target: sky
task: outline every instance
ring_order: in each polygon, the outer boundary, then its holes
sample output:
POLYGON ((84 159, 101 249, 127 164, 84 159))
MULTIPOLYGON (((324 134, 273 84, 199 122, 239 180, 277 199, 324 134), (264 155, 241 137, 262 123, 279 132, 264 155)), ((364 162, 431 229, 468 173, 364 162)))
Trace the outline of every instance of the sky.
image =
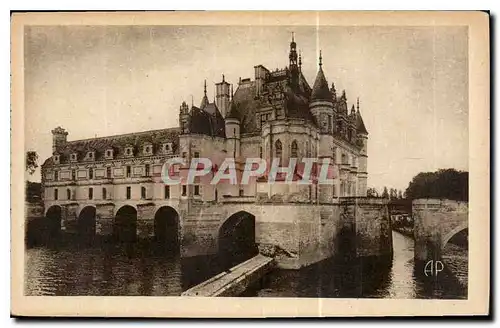
MULTIPOLYGON (((40 164, 51 155, 52 129, 60 125, 69 132, 68 140, 73 140, 178 126, 178 111, 182 100, 199 106, 203 93, 203 82, 207 79, 209 100, 214 98, 214 83, 220 82, 224 73, 227 82, 237 84, 239 78, 254 78, 254 66, 261 64, 272 70, 288 66, 288 52, 292 31, 302 56, 302 70, 311 87, 317 72, 319 51, 322 50, 324 72, 330 85, 334 81, 338 94, 345 88, 349 107, 360 97, 360 110, 369 133, 368 150, 368 186, 380 189, 385 186, 404 190, 413 177, 420 172, 449 168, 468 171, 468 27, 450 26, 435 27, 327 26, 314 27, 216 26, 32 26, 25 29, 25 148, 38 152, 40 164)), ((40 181, 40 169, 29 180, 40 181)))

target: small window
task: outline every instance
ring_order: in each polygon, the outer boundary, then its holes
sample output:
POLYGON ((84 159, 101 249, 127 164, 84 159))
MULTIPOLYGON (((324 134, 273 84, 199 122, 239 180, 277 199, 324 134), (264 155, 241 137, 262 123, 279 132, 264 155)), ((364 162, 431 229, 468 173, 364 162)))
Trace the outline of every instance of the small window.
POLYGON ((296 140, 293 140, 293 141, 291 145, 291 157, 293 158, 297 158, 298 156, 298 146, 296 140))
POLYGON ((127 187, 126 188, 126 199, 131 199, 131 187, 129 186, 127 187))
POLYGON ((182 196, 186 196, 187 194, 187 187, 188 186, 184 185, 182 187, 182 196))
POLYGON ((102 188, 102 199, 107 199, 107 192, 106 188, 102 188))
POLYGON ((67 200, 70 200, 71 198, 71 190, 69 189, 67 189, 67 200))
POLYGON ((275 157, 279 159, 281 165, 282 153, 282 144, 280 140, 277 140, 275 144, 275 157))
POLYGON ((93 179, 93 169, 91 168, 89 168, 89 179, 93 179))
POLYGON ((58 200, 58 189, 54 189, 54 200, 58 200))
POLYGON ((89 188, 88 192, 88 196, 89 200, 92 200, 93 198, 93 188, 89 188))
POLYGON ((126 169, 126 176, 129 177, 131 176, 131 166, 127 166, 126 169))
POLYGON ((145 176, 150 176, 150 164, 146 164, 145 167, 145 176))
POLYGON ((89 158, 93 158, 93 153, 91 152, 88 154, 89 158))
POLYGON ((244 190, 243 189, 239 189, 239 196, 242 197, 244 196, 244 190))
POLYGON ((73 169, 72 172, 72 180, 75 181, 76 179, 76 170, 73 169))
POLYGON ((195 185, 194 188, 194 195, 199 196, 200 194, 200 187, 199 185, 195 185))
POLYGON ((182 152, 182 158, 186 159, 185 158, 187 157, 187 153, 186 152, 182 152))
POLYGON ((58 181, 58 171, 54 171, 54 180, 57 181, 58 181))
POLYGON ((71 154, 71 160, 76 160, 77 156, 76 154, 71 154))
POLYGON ((144 199, 146 198, 146 189, 145 187, 141 187, 141 198, 144 199))
POLYGON ((165 144, 164 147, 165 151, 170 151, 171 147, 170 149, 170 144, 165 144))
POLYGON ((168 185, 167 184, 164 188, 164 197, 165 199, 169 199, 170 197, 170 186, 168 185))
POLYGON ((106 170, 106 174, 107 178, 111 178, 111 167, 107 167, 106 170))
POLYGON ((194 158, 199 158, 199 154, 200 156, 199 152, 194 152, 194 158))
POLYGON ((112 157, 112 151, 111 150, 107 150, 106 152, 106 156, 108 157, 112 157))

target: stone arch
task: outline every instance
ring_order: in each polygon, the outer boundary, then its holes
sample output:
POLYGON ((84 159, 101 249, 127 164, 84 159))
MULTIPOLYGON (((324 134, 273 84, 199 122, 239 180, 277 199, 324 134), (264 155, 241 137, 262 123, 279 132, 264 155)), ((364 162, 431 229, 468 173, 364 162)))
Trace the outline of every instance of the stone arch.
POLYGON ((121 206, 120 207, 118 203, 118 206, 116 206, 114 207, 114 211, 113 215, 115 218, 117 214, 123 207, 128 206, 134 208, 137 212, 137 206, 134 204, 125 204, 121 206))
POLYGON ((135 242, 137 238, 137 210, 134 206, 128 205, 124 205, 117 210, 114 217, 113 228, 113 236, 116 241, 127 242, 135 242))
POLYGON ((298 156, 298 144, 296 140, 293 140, 291 144, 291 153, 290 157, 293 158, 297 158, 298 156))
POLYGON ((468 222, 464 222, 456 227, 446 234, 445 235, 442 239, 441 248, 443 250, 449 241, 456 235, 462 231, 467 230, 468 228, 468 222))
POLYGON ((277 139, 274 146, 275 146, 275 157, 279 159, 281 165, 281 162, 283 154, 283 147, 282 142, 278 139, 277 139))
POLYGON ((96 231, 96 207, 92 205, 87 205, 81 209, 78 215, 78 223, 77 228, 78 234, 81 239, 85 241, 90 241, 94 239, 96 231))
POLYGON ((55 241, 59 237, 61 229, 62 217, 62 207, 58 205, 51 205, 47 210, 45 214, 44 222, 43 227, 43 232, 42 232, 44 241, 49 243, 55 241))
POLYGON ((169 206, 161 206, 156 212, 154 218, 154 232, 155 240, 160 247, 171 253, 178 254, 180 253, 180 217, 177 211, 173 207, 169 206))
POLYGON ((255 224, 256 220, 254 215, 248 212, 241 210, 228 217, 220 226, 218 232, 218 253, 226 266, 233 266, 257 254, 258 251, 255 240, 255 224))

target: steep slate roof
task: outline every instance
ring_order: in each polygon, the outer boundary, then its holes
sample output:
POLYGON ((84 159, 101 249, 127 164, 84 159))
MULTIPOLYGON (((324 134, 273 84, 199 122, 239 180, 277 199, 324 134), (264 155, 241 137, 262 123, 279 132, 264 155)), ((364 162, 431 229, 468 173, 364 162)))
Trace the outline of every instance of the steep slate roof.
POLYGON ((356 113, 356 127, 357 131, 361 133, 368 134, 367 130, 363 121, 361 114, 358 109, 358 111, 356 113))
MULTIPOLYGON (((133 146, 135 151, 142 151, 141 147, 148 142, 156 146, 164 142, 171 142, 175 153, 178 148, 178 137, 180 133, 180 128, 168 128, 166 129, 153 130, 134 133, 86 139, 81 140, 69 141, 56 150, 61 156, 61 163, 66 162, 70 158, 70 154, 77 153, 80 159, 89 151, 95 151, 95 161, 103 160, 105 151, 109 149, 114 149, 114 158, 122 158, 124 154, 124 148, 129 145, 133 146)), ((52 164, 52 156, 45 161, 43 165, 48 165, 52 164)), ((153 147, 154 154, 158 153, 159 147, 153 147)))
POLYGON ((225 137, 225 123, 223 118, 215 103, 208 103, 205 107, 201 109, 194 106, 191 108, 190 115, 190 125, 189 127, 190 133, 197 134, 202 134, 211 136, 216 137, 225 137))
MULTIPOLYGON (((265 102, 267 108, 267 100, 263 97, 255 99, 256 89, 256 85, 254 81, 242 85, 238 86, 233 96, 233 100, 231 104, 230 110, 226 117, 239 119, 241 124, 240 128, 242 133, 251 133, 258 130, 257 121, 258 119, 257 114, 265 102)), ((312 90, 303 75, 299 72, 299 89, 295 93, 288 85, 284 91, 284 108, 286 117, 293 118, 299 118, 304 119, 316 124, 315 120, 309 109, 309 96, 312 90)), ((285 70, 282 71, 272 72, 268 81, 279 82, 288 79, 288 75, 284 74, 285 70)))
POLYGON ((328 84, 321 66, 320 67, 316 77, 312 90, 311 97, 311 101, 318 100, 324 100, 332 102, 332 95, 329 89, 328 84))

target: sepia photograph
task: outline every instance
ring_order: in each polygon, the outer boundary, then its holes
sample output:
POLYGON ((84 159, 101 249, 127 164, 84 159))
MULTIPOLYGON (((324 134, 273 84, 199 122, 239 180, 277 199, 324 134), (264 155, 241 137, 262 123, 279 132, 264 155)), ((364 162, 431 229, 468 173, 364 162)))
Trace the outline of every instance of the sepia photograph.
MULTIPOLYGON (((35 299, 66 303, 65 310, 40 304, 31 308, 17 305, 21 315, 70 315, 100 313, 98 300, 123 300, 125 305, 106 303, 116 316, 129 316, 134 303, 150 299, 157 304, 194 301, 201 305, 250 300, 258 314, 261 301, 286 307, 288 301, 303 303, 313 316, 351 314, 355 302, 374 302, 355 311, 367 315, 387 315, 388 308, 377 310, 379 305, 403 302, 437 302, 394 310, 394 315, 409 313, 424 315, 446 314, 446 304, 467 315, 466 309, 487 309, 489 282, 489 77, 488 16, 482 12, 438 13, 433 19, 417 13, 372 13, 364 17, 361 12, 257 13, 178 12, 172 13, 42 13, 13 15, 13 102, 13 143, 18 145, 12 170, 20 173, 15 183, 20 194, 13 200, 12 225, 15 301, 35 299), (91 303, 87 296, 94 296, 94 310, 87 312, 70 306, 72 298, 91 303), (317 300, 333 302, 323 310, 317 300)), ((187 312, 149 312, 143 303, 144 316, 188 316, 187 312)), ((202 315, 226 316, 206 309, 202 315)))

